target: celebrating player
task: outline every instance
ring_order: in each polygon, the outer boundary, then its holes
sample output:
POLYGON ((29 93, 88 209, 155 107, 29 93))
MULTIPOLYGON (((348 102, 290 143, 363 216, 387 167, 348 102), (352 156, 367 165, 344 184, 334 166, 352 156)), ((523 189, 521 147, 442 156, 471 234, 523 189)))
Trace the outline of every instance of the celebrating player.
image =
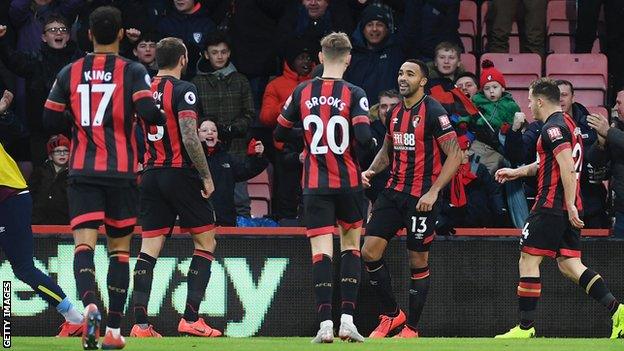
POLYGON ((282 141, 288 139, 296 122, 303 122, 305 146, 304 154, 303 191, 306 231, 311 243, 312 253, 314 289, 320 323, 320 330, 312 341, 316 343, 331 343, 334 337, 332 314, 332 264, 334 227, 337 222, 341 232, 341 277, 342 311, 339 337, 344 340, 364 341, 353 322, 353 317, 359 288, 361 264, 360 257, 360 236, 363 217, 361 206, 363 199, 359 167, 353 148, 353 136, 363 148, 370 148, 373 143, 369 127, 368 110, 368 101, 362 89, 341 79, 350 61, 351 43, 345 33, 331 33, 321 40, 322 50, 318 57, 324 65, 322 77, 298 85, 285 104, 282 114, 278 118, 278 126, 275 132, 276 139, 282 141))
POLYGON ((211 174, 197 132, 197 91, 194 85, 180 79, 188 63, 187 50, 181 39, 166 38, 157 43, 156 58, 159 70, 152 83, 152 91, 157 103, 166 111, 166 122, 161 125, 146 128, 146 146, 145 167, 140 188, 140 222, 143 228, 141 249, 134 272, 134 311, 136 323, 133 327, 130 335, 137 337, 161 337, 147 321, 147 309, 153 277, 154 266, 166 237, 170 233, 179 214, 181 227, 192 234, 195 248, 187 276, 188 286, 186 307, 183 318, 179 321, 178 330, 182 334, 207 337, 219 337, 221 332, 208 326, 198 315, 199 305, 203 299, 210 276, 214 250, 216 246, 213 207, 207 199, 214 190, 211 174))
POLYGON ((584 224, 581 219, 582 211, 579 182, 583 157, 582 134, 572 118, 560 110, 560 92, 556 83, 549 78, 542 78, 532 83, 529 93, 529 105, 535 119, 544 122, 537 145, 538 158, 536 162, 516 169, 503 168, 496 172, 495 177, 501 183, 522 177, 538 175, 538 192, 535 203, 523 229, 520 241, 521 251, 519 263, 520 280, 517 290, 519 306, 519 325, 496 338, 530 338, 535 336, 534 320, 537 303, 541 294, 540 267, 543 257, 556 258, 561 273, 581 287, 586 293, 606 307, 612 315, 613 325, 611 338, 624 337, 624 308, 612 294, 599 274, 586 267, 581 261, 580 240, 580 230, 584 224))
POLYGON ((392 156, 391 175, 385 189, 379 196, 372 209, 372 216, 367 226, 367 235, 362 251, 372 287, 380 300, 382 311, 378 327, 370 334, 370 338, 382 338, 405 324, 397 337, 406 338, 418 337, 417 327, 426 299, 430 282, 430 275, 428 263, 429 249, 434 237, 434 229, 439 210, 437 202, 439 192, 455 175, 462 159, 455 132, 443 107, 431 97, 425 95, 424 88, 427 82, 428 70, 424 62, 408 59, 401 67, 398 74, 399 91, 404 100, 395 107, 386 118, 387 132, 384 143, 368 170, 361 173, 364 186, 369 186, 372 177, 388 167, 392 156), (383 258, 388 242, 402 228, 407 229, 407 245, 411 275, 409 294, 409 316, 406 323, 405 313, 399 309, 393 294, 390 274, 383 258))
POLYGON ((102 347, 109 349, 120 349, 124 347, 125 341, 119 329, 127 295, 129 280, 129 250, 131 237, 136 221, 138 206, 138 191, 136 186, 137 154, 134 133, 136 123, 134 117, 135 110, 148 124, 163 123, 164 117, 155 104, 149 89, 150 78, 141 64, 124 59, 117 55, 120 41, 124 35, 120 11, 112 7, 99 7, 91 14, 89 20, 89 35, 94 45, 94 53, 76 61, 61 70, 46 102, 43 121, 50 129, 63 129, 68 122, 64 113, 68 108, 73 118, 73 132, 69 166, 68 195, 71 224, 75 242, 74 271, 78 292, 86 308, 85 329, 82 346, 86 349, 97 349, 100 315, 96 305, 95 267, 93 258, 97 237, 97 229, 103 222, 106 228, 109 263, 107 283, 109 297, 108 320, 102 347))

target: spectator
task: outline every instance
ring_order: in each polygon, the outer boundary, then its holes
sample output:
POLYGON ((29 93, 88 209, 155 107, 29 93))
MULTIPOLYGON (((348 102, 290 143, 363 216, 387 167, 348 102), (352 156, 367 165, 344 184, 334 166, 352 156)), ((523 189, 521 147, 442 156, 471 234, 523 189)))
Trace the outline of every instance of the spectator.
POLYGON ((407 0, 405 6, 405 12, 402 31, 404 32, 405 42, 407 50, 407 57, 416 58, 421 58, 427 61, 434 59, 436 45, 442 42, 448 42, 456 44, 463 52, 463 46, 458 32, 459 26, 459 16, 460 0, 435 0, 431 1, 415 0, 407 0))
POLYGON ((32 224, 44 224, 65 225, 69 224, 67 189, 68 164, 70 143, 69 139, 62 135, 54 135, 49 140, 46 146, 47 147, 48 157, 44 164, 35 169, 29 181, 29 188, 31 192, 33 200, 32 224))
POLYGON ((520 108, 513 99, 510 93, 505 91, 505 80, 503 74, 495 68, 492 62, 488 60, 484 60, 482 64, 482 69, 480 81, 480 86, 484 89, 472 97, 472 100, 480 111, 480 117, 475 119, 470 118, 467 122, 469 123, 468 129, 475 134, 476 138, 470 149, 480 157, 480 162, 485 165, 492 175, 503 165, 503 148, 504 144, 500 141, 499 133, 505 135, 513 123, 515 113, 520 112, 520 108))
MULTIPOLYGON (((260 114, 260 122, 272 131, 275 127, 279 116, 285 102, 298 84, 309 79, 313 66, 309 49, 304 42, 293 41, 292 45, 287 45, 284 66, 284 73, 267 84, 260 114)), ((272 213, 277 221, 285 218, 292 219, 298 217, 298 208, 301 191, 300 182, 302 167, 298 157, 303 147, 303 143, 281 143, 273 141, 275 147, 274 158, 272 213)))
MULTIPOLYGON (((302 0, 293 2, 285 11, 278 24, 279 30, 282 36, 281 43, 282 45, 293 38, 311 43, 319 43, 324 36, 332 32, 340 32, 351 33, 353 30, 353 22, 348 5, 345 1, 315 0, 302 0)), ((318 52, 314 52, 313 57, 315 60, 318 52)))
POLYGON ((189 80, 195 76, 198 61, 204 48, 206 48, 206 40, 209 35, 216 31, 216 26, 205 9, 203 9, 201 2, 193 0, 175 0, 173 2, 175 9, 162 18, 158 25, 158 29, 162 37, 176 37, 183 40, 187 48, 189 61, 187 71, 182 79, 189 80))
POLYGON ((443 42, 438 44, 435 48, 434 60, 427 63, 430 73, 429 84, 435 84, 436 80, 443 79, 447 79, 453 82, 457 79, 457 77, 465 72, 465 71, 461 63, 461 48, 456 44, 448 42, 443 42))
POLYGON ((136 57, 137 61, 144 65, 150 76, 152 77, 156 75, 158 71, 158 68, 155 55, 156 51, 156 45, 159 40, 160 39, 156 33, 152 32, 146 32, 145 34, 141 33, 138 38, 134 43, 133 54, 136 57))
POLYGON ((263 157, 264 148, 261 142, 252 139, 248 146, 247 154, 243 161, 229 154, 223 147, 219 140, 219 133, 216 124, 211 120, 206 120, 201 123, 198 134, 207 155, 207 159, 214 183, 215 190, 211 197, 212 203, 214 207, 216 218, 215 224, 221 226, 236 226, 236 213, 234 203, 235 182, 243 182, 256 176, 262 172, 268 165, 267 159, 263 157))
POLYGON ((370 104, 376 104, 380 92, 397 88, 396 74, 404 60, 404 54, 398 38, 393 34, 389 24, 393 15, 385 8, 374 4, 369 6, 362 12, 362 16, 352 36, 353 47, 351 61, 349 67, 345 73, 345 80, 363 88, 370 100, 370 104))
POLYGON ((41 164, 47 157, 45 146, 50 135, 42 126, 42 120, 43 107, 57 74, 62 68, 82 55, 74 42, 70 41, 69 24, 65 18, 53 14, 48 17, 45 23, 40 38, 43 42, 42 48, 32 51, 14 51, 3 37, 6 31, 6 27, 0 26, 0 58, 12 72, 26 80, 26 90, 29 102, 26 107, 27 117, 26 121, 30 134, 30 160, 37 165, 41 164))
POLYGON ((605 116, 597 114, 591 114, 587 117, 588 125, 596 131, 597 135, 597 140, 592 146, 587 156, 589 162, 596 167, 600 167, 605 165, 610 164, 611 174, 610 184, 615 193, 614 200, 615 223, 613 227, 613 235, 618 238, 624 238, 624 133, 624 87, 617 92, 616 101, 614 108, 617 112, 618 118, 609 125, 609 119, 605 116))
MULTIPOLYGON (((202 57, 197 65, 198 74, 192 81, 197 87, 200 101, 204 116, 212 116, 219 130, 220 139, 225 149, 235 156, 241 158, 245 155, 247 148, 246 139, 249 127, 255 114, 253 100, 249 83, 245 76, 238 72, 230 60, 230 44, 223 33, 217 32, 205 39, 206 47, 202 57)), ((250 206, 246 182, 242 182, 236 185, 235 198, 238 215, 250 217, 250 206)))
POLYGON ((14 95, 7 88, 6 90, 2 79, 0 79, 0 92, 3 92, 0 96, 0 142, 4 145, 12 145, 15 141, 20 139, 24 133, 22 124, 18 121, 16 116, 10 107, 12 103, 14 95))
MULTIPOLYGON (((609 220, 607 214, 606 204, 607 192, 603 182, 606 171, 606 167, 594 167, 585 156, 581 170, 580 187, 583 204, 583 220, 585 224, 585 228, 605 228, 609 226, 609 220)), ((561 103, 562 111, 568 114, 574 119, 583 139, 583 154, 587 155, 591 147, 597 139, 596 131, 591 128, 587 122, 587 118, 589 111, 581 104, 574 101, 574 88, 571 82, 564 80, 556 81, 561 93, 561 103)))
POLYGON ((488 27, 488 52, 499 53, 509 53, 509 38, 511 31, 513 22, 517 19, 516 14, 518 7, 522 4, 524 11, 524 27, 520 22, 518 28, 524 28, 524 34, 520 36, 520 52, 536 53, 545 56, 546 20, 547 0, 494 0, 490 2, 490 8, 487 15, 488 27))
POLYGON ((596 36, 600 14, 601 7, 604 3, 604 16, 606 27, 606 41, 602 46, 602 51, 606 53, 608 57, 608 71, 613 77, 613 86, 617 87, 624 86, 624 57, 624 28, 619 21, 624 17, 624 7, 621 0, 582 0, 576 2, 578 7, 577 12, 578 15, 575 39, 576 40, 575 53, 590 53, 596 36))
MULTIPOLYGON (((360 163, 361 169, 366 169, 370 166, 383 144, 386 134, 386 117, 393 108, 402 101, 401 97, 396 90, 388 90, 380 93, 378 98, 380 102, 369 109, 370 129, 373 137, 376 141, 376 147, 367 154, 360 158, 360 163)), ((390 175, 390 167, 387 167, 384 171, 377 174, 371 179, 371 186, 365 190, 366 197, 373 203, 375 202, 379 193, 383 190, 390 175)))
POLYGON ((436 225, 436 232, 442 235, 446 233, 453 233, 455 227, 496 227, 501 225, 506 217, 502 192, 500 186, 490 174, 485 166, 478 161, 470 150, 470 139, 464 135, 457 138, 463 155, 462 163, 457 174, 449 186, 449 197, 442 200, 441 217, 436 225))
POLYGON ((455 85, 469 98, 471 98, 479 92, 479 84, 477 76, 473 73, 469 72, 465 72, 458 75, 455 81, 455 85))

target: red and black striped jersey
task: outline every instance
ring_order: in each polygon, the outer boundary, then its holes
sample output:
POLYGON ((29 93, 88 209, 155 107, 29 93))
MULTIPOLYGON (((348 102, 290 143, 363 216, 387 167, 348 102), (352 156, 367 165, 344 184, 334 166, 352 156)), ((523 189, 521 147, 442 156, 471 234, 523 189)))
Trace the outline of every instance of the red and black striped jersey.
POLYGON ((445 155, 441 150, 439 144, 457 137, 444 108, 434 99, 429 96, 425 95, 422 100, 410 108, 406 107, 402 101, 388 115, 386 119, 387 131, 386 137, 391 143, 393 152, 390 175, 386 187, 418 197, 424 195, 431 187, 440 173, 445 155))
POLYGON ((361 123, 369 124, 368 111, 368 102, 365 92, 359 87, 340 79, 316 78, 298 85, 285 104, 282 113, 278 118, 278 123, 285 128, 292 128, 297 122, 302 121, 304 132, 304 166, 302 178, 303 194, 326 194, 350 192, 361 190, 361 182, 360 169, 354 149, 355 139, 354 126, 361 123))
POLYGON ((538 189, 535 203, 532 210, 557 214, 562 214, 567 210, 561 173, 556 157, 562 150, 571 149, 574 162, 574 169, 576 173, 576 207, 580 214, 582 210, 582 205, 579 180, 582 168, 583 158, 583 147, 582 134, 572 118, 567 113, 557 112, 548 117, 542 128, 536 147, 539 166, 537 175, 538 179, 538 189))
POLYGON ((70 111, 73 119, 73 127, 69 166, 69 175, 80 175, 119 178, 135 178, 138 164, 135 131, 136 124, 135 111, 136 102, 144 98, 153 99, 149 89, 150 79, 143 65, 112 54, 90 54, 63 68, 59 73, 45 104, 45 108, 57 112, 70 111))
POLYGON ((179 119, 188 118, 197 119, 198 114, 197 105, 197 90, 194 84, 168 76, 155 76, 152 82, 151 91, 158 106, 165 111, 166 119, 166 125, 148 126, 144 124, 146 150, 144 158, 145 169, 169 167, 176 168, 184 167, 191 168, 192 163, 184 147, 179 123, 179 119))

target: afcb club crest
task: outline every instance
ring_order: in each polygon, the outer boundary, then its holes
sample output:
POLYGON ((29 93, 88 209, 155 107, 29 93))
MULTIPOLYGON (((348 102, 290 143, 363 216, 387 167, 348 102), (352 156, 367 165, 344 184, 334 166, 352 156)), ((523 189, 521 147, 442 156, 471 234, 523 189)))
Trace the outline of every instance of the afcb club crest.
POLYGON ((202 33, 200 32, 194 32, 193 34, 193 38, 196 43, 199 44, 201 42, 202 38, 202 33))
POLYGON ((417 115, 416 115, 412 117, 412 124, 415 129, 418 124, 421 118, 421 116, 417 115))

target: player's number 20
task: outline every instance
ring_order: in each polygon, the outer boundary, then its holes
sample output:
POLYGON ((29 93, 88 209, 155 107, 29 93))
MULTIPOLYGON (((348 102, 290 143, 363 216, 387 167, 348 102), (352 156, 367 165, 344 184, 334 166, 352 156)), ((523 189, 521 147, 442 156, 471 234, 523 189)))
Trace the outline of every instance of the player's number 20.
POLYGON ((116 85, 112 83, 103 83, 101 84, 79 84, 77 87, 77 91, 80 95, 81 115, 81 126, 85 127, 92 126, 102 126, 104 115, 113 95, 116 85), (97 107, 95 115, 92 121, 91 110, 91 98, 93 93, 102 93, 102 96, 97 107))
POLYGON ((305 117, 303 121, 304 130, 309 130, 312 123, 315 127, 310 146, 310 150, 312 154, 327 154, 330 149, 335 154, 342 154, 345 152, 349 142, 349 124, 346 118, 339 115, 335 115, 330 118, 327 124, 327 146, 321 146, 319 145, 325 130, 322 119, 317 115, 312 114, 305 117), (336 127, 340 127, 342 136, 339 146, 336 140, 336 127))

